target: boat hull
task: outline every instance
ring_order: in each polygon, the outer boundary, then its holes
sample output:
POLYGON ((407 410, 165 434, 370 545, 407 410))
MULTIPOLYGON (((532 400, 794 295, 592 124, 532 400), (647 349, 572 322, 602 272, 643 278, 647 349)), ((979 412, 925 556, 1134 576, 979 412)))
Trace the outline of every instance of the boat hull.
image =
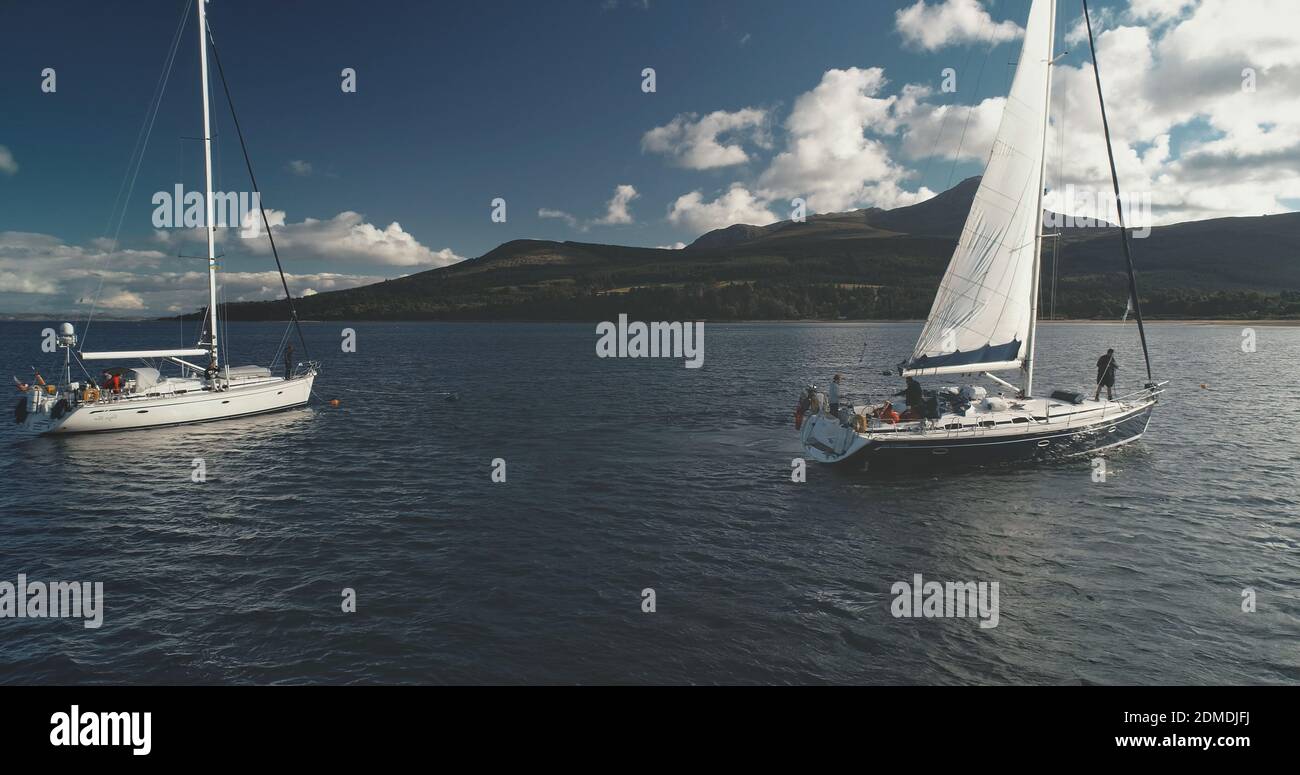
POLYGON ((1148 405, 1125 416, 1086 426, 1025 434, 1014 438, 972 439, 939 439, 921 442, 870 442, 857 454, 842 462, 871 469, 890 468, 909 468, 924 470, 940 467, 966 467, 983 465, 1047 461, 1090 455, 1137 441, 1146 431, 1153 407, 1148 405))
POLYGON ((957 430, 942 430, 943 421, 925 428, 900 425, 857 434, 834 419, 824 415, 813 418, 802 434, 805 455, 815 461, 840 467, 910 469, 925 471, 944 468, 1052 460, 1093 454, 1136 441, 1145 433, 1156 402, 1153 395, 1149 400, 1133 403, 1116 410, 1083 407, 1078 413, 1059 414, 1033 422, 1021 421, 1008 425, 1005 418, 988 430, 968 424, 957 430))
POLYGON ((218 391, 203 390, 181 395, 100 402, 78 406, 55 421, 47 412, 31 412, 24 423, 27 432, 48 435, 137 430, 225 420, 285 410, 305 406, 309 401, 315 373, 288 379, 274 379, 218 391))

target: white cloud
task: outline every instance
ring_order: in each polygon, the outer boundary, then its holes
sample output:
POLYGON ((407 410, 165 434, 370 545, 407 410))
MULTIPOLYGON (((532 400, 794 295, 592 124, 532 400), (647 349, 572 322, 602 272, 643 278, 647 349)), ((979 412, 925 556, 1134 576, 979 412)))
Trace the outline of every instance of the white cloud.
POLYGON ((123 289, 112 289, 109 293, 103 294, 99 297, 97 305, 100 308, 115 311, 142 311, 147 308, 143 298, 139 294, 123 289))
MULTIPOLYGON (((208 274, 193 262, 153 250, 124 249, 109 253, 103 240, 95 240, 87 247, 66 244, 58 238, 44 233, 0 232, 0 309, 9 312, 72 312, 93 303, 98 311, 146 316, 191 311, 205 304, 208 274)), ((259 272, 220 271, 219 280, 223 298, 232 301, 277 299, 283 296, 279 273, 273 269, 259 272)), ((291 289, 318 291, 348 288, 383 281, 383 276, 320 272, 285 275, 291 289)))
POLYGON ((895 26, 906 44, 927 51, 934 51, 947 46, 972 43, 999 44, 1016 39, 1024 34, 1024 29, 1013 21, 994 23, 990 15, 977 0, 946 0, 930 5, 923 0, 918 0, 915 4, 895 12, 895 26))
POLYGON ((287 167, 292 174, 303 177, 310 176, 313 172, 313 166, 310 162, 302 160, 292 160, 288 162, 287 167))
MULTIPOLYGON (((464 260, 449 248, 434 251, 419 242, 396 222, 381 228, 365 221, 363 215, 352 211, 344 211, 327 220, 308 218, 298 223, 287 223, 285 212, 268 209, 267 215, 278 249, 283 253, 293 253, 296 258, 316 258, 341 262, 352 262, 391 266, 414 266, 429 268, 445 266, 464 260)), ((270 253, 270 245, 263 234, 243 240, 242 247, 255 253, 270 253)))
POLYGON ((2 269, 0 273, 0 287, 5 293, 45 295, 49 296, 59 293, 60 286, 55 279, 47 274, 24 271, 16 271, 12 269, 2 269))
POLYGON ((765 225, 781 220, 768 209, 767 204, 739 183, 734 183, 727 192, 708 202, 699 190, 681 196, 669 207, 668 222, 690 229, 697 234, 735 224, 765 225))
MULTIPOLYGON (((1121 17, 1124 22, 1097 35, 1097 47, 1122 190, 1151 196, 1154 224, 1227 216, 1284 212, 1292 209, 1284 200, 1300 198, 1300 37, 1290 32, 1300 26, 1300 6, 1284 0, 1255 0, 1247 10, 1241 2, 1206 0, 1191 8, 1187 3, 1134 2, 1121 17), (1254 69, 1256 91, 1243 90, 1244 68, 1254 69), (1141 25, 1139 19, 1152 19, 1162 23, 1141 25)), ((1086 191, 1108 191, 1111 187, 1092 68, 1061 65, 1055 69, 1052 135, 1049 139, 1049 186, 1059 189, 1068 183, 1086 191)))
MULTIPOLYGON (((1092 29, 1094 36, 1100 35, 1103 30, 1110 28, 1114 25, 1119 15, 1116 9, 1112 7, 1105 7, 1101 8, 1089 8, 1092 29)), ((1064 38, 1064 43, 1069 47, 1082 47, 1083 53, 1086 53, 1088 42, 1087 25, 1081 13, 1071 24, 1069 29, 1064 38)))
POLYGON ((10 150, 5 145, 0 145, 0 172, 10 175, 18 173, 19 167, 10 150))
POLYGON ((793 198, 803 198, 812 212, 829 212, 865 206, 896 207, 929 198, 934 193, 923 187, 913 192, 900 185, 912 173, 892 160, 890 150, 881 138, 897 134, 908 118, 923 114, 917 105, 928 92, 920 87, 908 87, 901 95, 879 96, 887 82, 881 68, 828 69, 816 87, 798 97, 785 123, 785 144, 753 183, 734 182, 729 189, 709 201, 699 189, 680 196, 669 206, 668 222, 699 232, 741 223, 765 225, 781 219, 773 212, 787 210, 793 198))
POLYGON ((628 208, 631 201, 639 197, 638 193, 632 185, 623 184, 616 187, 614 194, 607 204, 607 212, 605 216, 594 222, 599 225, 612 225, 633 224, 634 220, 630 213, 628 208))
POLYGON ((750 159, 744 148, 745 141, 763 148, 770 144, 766 131, 767 111, 754 108, 746 108, 735 112, 715 111, 702 117, 694 113, 680 114, 666 125, 649 130, 642 138, 642 151, 665 155, 683 168, 700 170, 745 164, 750 159))
POLYGON ((586 229, 580 223, 578 218, 570 213, 560 210, 545 208, 538 209, 538 217, 542 219, 554 219, 564 221, 569 227, 581 230, 586 229))
POLYGON ((896 183, 907 176, 907 170, 894 163, 884 142, 870 135, 894 133, 900 124, 894 109, 898 96, 877 97, 886 82, 882 68, 827 70, 818 86, 798 98, 785 125, 789 134, 785 149, 777 155, 759 179, 760 195, 767 200, 805 197, 810 209, 820 212, 844 210, 870 203, 887 208, 910 197, 896 183))
POLYGON ((1198 0, 1131 0, 1128 12, 1129 17, 1137 21, 1149 21, 1157 23, 1162 23, 1174 20, 1180 16, 1189 8, 1195 5, 1198 0))
POLYGON ((616 186, 613 195, 606 205, 606 215, 586 222, 563 210, 544 208, 538 209, 538 217, 542 219, 552 219, 564 221, 569 227, 581 232, 586 232, 593 226, 624 225, 633 224, 635 221, 629 209, 630 202, 640 197, 634 186, 626 184, 616 186))
POLYGON ((895 106, 894 114, 903 126, 901 150, 903 156, 913 160, 931 157, 981 162, 986 161, 998 128, 1006 101, 1005 97, 988 97, 975 106, 955 104, 934 104, 924 100, 931 95, 929 88, 910 85, 903 88, 903 96, 895 106))
MULTIPOLYGON (((295 259, 312 258, 338 262, 349 262, 388 266, 409 266, 424 269, 445 266, 465 259, 449 248, 433 250, 423 245, 396 222, 382 228, 367 222, 362 214, 347 210, 325 220, 308 218, 296 223, 289 223, 285 211, 267 207, 266 216, 281 255, 292 254, 295 259)), ((216 229, 217 243, 228 245, 232 239, 237 243, 231 248, 262 255, 271 254, 270 245, 262 228, 261 213, 254 211, 247 214, 244 223, 246 229, 250 221, 257 229, 246 234, 240 229, 216 229)), ((207 238, 203 229, 155 229, 152 238, 155 242, 172 247, 203 244, 207 238)))
POLYGON ((666 250, 680 250, 686 248, 686 243, 679 241, 669 245, 663 245, 657 246, 657 249, 666 250))

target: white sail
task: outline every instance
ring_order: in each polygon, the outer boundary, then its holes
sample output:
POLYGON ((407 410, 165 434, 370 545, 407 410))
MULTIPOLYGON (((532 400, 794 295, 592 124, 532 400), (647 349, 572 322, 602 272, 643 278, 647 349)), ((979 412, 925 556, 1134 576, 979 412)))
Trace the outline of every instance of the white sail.
POLYGON ((963 373, 1020 368, 1031 355, 1036 269, 1041 218, 1042 171, 1054 29, 1055 0, 1034 0, 1030 11, 1023 47, 989 160, 958 243, 911 359, 904 366, 904 375, 963 373))

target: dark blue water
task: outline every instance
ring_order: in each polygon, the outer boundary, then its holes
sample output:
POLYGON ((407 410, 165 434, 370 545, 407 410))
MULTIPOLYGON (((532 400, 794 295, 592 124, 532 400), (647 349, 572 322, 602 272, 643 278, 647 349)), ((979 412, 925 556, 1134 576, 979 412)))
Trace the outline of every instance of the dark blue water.
MULTIPOLYGON (((851 389, 899 387, 878 373, 907 354, 920 324, 709 324, 704 369, 688 371, 677 360, 597 360, 593 325, 357 324, 358 352, 341 352, 340 325, 308 325, 312 354, 325 362, 315 392, 343 403, 240 421, 155 431, 22 441, 7 423, 0 432, 0 580, 88 580, 105 585, 104 626, 90 631, 74 620, 0 619, 0 680, 8 682, 432 682, 1292 683, 1300 681, 1300 486, 1298 482, 1300 329, 1257 327, 1258 352, 1241 352, 1241 326, 1152 325, 1158 377, 1173 381, 1144 441, 1110 457, 1107 481, 1094 483, 1090 461, 929 477, 867 478, 811 467, 806 484, 790 482, 790 462, 799 452, 790 417, 801 384, 845 371, 851 389), (890 614, 890 586, 919 572, 928 580, 1000 582, 1000 624, 983 630, 971 619, 897 619, 890 614), (357 613, 339 610, 344 587, 357 590, 357 613), (191 482, 191 460, 205 459, 207 482, 191 482), (506 483, 491 482, 493 458, 506 459, 506 483), (655 589, 657 611, 641 612, 642 589, 655 589), (1257 611, 1241 611, 1244 588, 1255 589, 1257 611), (434 394, 458 390, 458 403, 434 394)), ((1040 386, 1081 388, 1107 345, 1120 353, 1120 389, 1138 387, 1141 356, 1132 327, 1058 324, 1041 327, 1040 386)), ((0 367, 22 376, 40 362, 39 331, 50 323, 0 323, 0 367)), ((95 323, 94 347, 165 346, 182 341, 176 324, 95 323)), ((234 324, 235 362, 268 361, 284 331, 277 325, 234 324)))

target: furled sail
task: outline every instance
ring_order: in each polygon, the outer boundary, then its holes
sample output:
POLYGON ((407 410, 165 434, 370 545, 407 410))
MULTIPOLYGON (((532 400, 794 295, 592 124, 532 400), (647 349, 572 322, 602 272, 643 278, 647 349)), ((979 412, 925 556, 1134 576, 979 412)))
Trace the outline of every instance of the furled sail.
POLYGON ((911 358, 903 366, 904 375, 959 373, 1021 368, 1030 337, 1038 234, 1041 225, 1042 168, 1053 42, 1054 0, 1033 0, 1021 54, 989 160, 958 243, 911 358))

